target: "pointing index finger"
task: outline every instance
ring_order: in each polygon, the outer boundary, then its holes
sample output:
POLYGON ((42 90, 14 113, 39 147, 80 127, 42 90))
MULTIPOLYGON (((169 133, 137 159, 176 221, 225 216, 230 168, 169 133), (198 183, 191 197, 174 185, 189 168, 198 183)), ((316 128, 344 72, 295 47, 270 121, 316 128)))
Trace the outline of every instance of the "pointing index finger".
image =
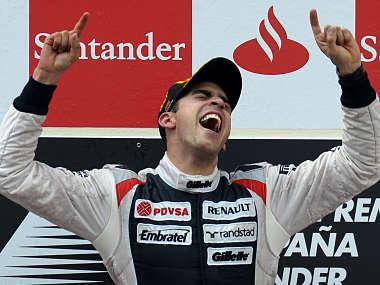
POLYGON ((86 25, 87 24, 90 13, 88 12, 84 12, 81 17, 76 24, 73 30, 73 32, 77 33, 79 38, 86 25))
POLYGON ((314 9, 313 8, 310 12, 310 22, 312 29, 313 32, 315 36, 321 33, 321 30, 318 18, 317 11, 314 9))

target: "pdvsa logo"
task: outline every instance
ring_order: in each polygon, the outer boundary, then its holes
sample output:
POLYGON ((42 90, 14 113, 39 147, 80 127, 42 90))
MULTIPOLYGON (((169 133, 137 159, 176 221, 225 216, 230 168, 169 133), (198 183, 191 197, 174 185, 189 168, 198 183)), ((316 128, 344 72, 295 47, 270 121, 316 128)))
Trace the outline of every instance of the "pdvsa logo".
POLYGON ((188 202, 173 202, 165 201, 157 203, 152 202, 148 200, 138 199, 135 204, 135 218, 144 218, 152 220, 160 221, 169 220, 183 221, 187 221, 191 220, 191 204, 188 202))
POLYGON ((276 75, 288 73, 295 71, 303 67, 309 61, 309 54, 306 48, 301 44, 288 38, 286 30, 275 15, 273 6, 271 6, 268 11, 268 21, 262 20, 259 26, 259 37, 247 41, 238 46, 235 50, 233 56, 236 63, 241 67, 246 70, 254 73, 270 75, 276 75))
POLYGON ((136 208, 138 215, 145 217, 151 215, 152 211, 151 201, 141 201, 137 206, 136 208))

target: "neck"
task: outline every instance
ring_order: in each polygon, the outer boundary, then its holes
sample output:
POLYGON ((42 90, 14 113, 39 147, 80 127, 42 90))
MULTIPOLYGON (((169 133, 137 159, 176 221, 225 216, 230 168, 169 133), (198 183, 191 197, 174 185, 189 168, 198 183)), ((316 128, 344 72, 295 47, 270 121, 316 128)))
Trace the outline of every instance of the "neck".
POLYGON ((195 153, 187 152, 175 151, 168 148, 167 153, 169 160, 181 171, 187 174, 192 175, 201 175, 206 176, 212 174, 215 169, 217 165, 218 160, 218 156, 210 156, 210 154, 206 154, 199 152, 195 153))

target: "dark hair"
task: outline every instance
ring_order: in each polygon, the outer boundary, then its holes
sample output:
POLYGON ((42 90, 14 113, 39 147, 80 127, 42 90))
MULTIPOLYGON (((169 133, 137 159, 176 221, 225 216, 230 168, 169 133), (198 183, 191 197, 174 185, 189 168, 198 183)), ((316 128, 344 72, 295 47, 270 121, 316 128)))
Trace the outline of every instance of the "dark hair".
MULTIPOLYGON (((175 102, 170 111, 171 112, 175 113, 177 112, 179 107, 178 105, 178 101, 176 102, 175 102)), ((166 144, 167 141, 166 136, 166 129, 163 129, 163 131, 165 134, 165 136, 161 136, 164 143, 166 144)))
POLYGON ((176 113, 177 112, 179 107, 178 106, 178 101, 176 102, 175 103, 172 108, 171 111, 171 112, 176 113))

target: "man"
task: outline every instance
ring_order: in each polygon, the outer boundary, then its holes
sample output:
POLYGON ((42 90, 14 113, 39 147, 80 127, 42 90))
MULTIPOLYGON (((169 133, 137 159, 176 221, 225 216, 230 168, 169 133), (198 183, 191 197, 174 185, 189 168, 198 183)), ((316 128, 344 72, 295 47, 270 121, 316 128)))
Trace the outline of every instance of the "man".
POLYGON ((79 39, 89 16, 86 12, 72 30, 52 34, 46 40, 39 63, 30 80, 5 117, 0 129, 0 188, 3 195, 59 225, 91 241, 100 253, 115 284, 257 284, 274 284, 280 252, 290 236, 331 212, 341 203, 348 200, 379 180, 380 136, 380 109, 377 97, 361 64, 358 45, 349 31, 338 27, 327 26, 322 33, 315 9, 310 12, 311 25, 317 44, 336 66, 340 79, 344 117, 343 146, 324 153, 314 161, 306 161, 296 167, 273 166, 266 163, 240 167, 231 176, 217 169, 218 155, 227 141, 231 127, 231 113, 237 103, 241 89, 241 77, 238 69, 229 59, 217 58, 206 63, 191 79, 176 84, 170 88, 160 110, 158 120, 160 132, 167 145, 167 152, 156 169, 144 169, 137 174, 129 170, 112 166, 97 170, 74 173, 62 168, 53 168, 33 160, 34 152, 51 96, 63 72, 77 60, 79 53, 79 39))

